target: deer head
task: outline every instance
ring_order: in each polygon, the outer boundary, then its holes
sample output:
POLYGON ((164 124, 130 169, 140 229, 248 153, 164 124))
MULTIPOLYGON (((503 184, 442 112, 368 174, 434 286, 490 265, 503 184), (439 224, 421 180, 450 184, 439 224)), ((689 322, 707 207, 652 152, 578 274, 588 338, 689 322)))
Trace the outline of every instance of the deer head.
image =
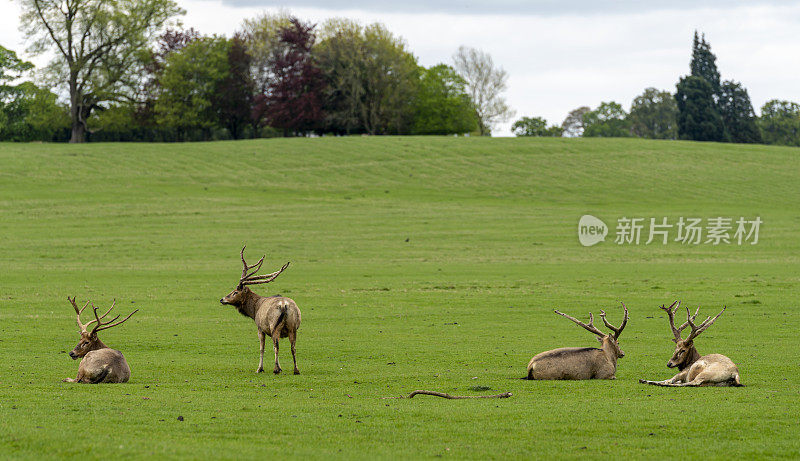
POLYGON ((612 331, 612 334, 606 334, 593 325, 593 315, 590 311, 589 316, 590 321, 588 325, 564 313, 555 310, 556 313, 565 317, 597 336, 597 340, 603 345, 603 349, 609 350, 619 358, 624 357, 624 353, 619 346, 618 339, 626 325, 629 317, 627 307, 621 302, 624 312, 624 318, 619 328, 615 327, 608 322, 606 318, 606 313, 601 309, 600 315, 606 327, 612 331))
POLYGON ((673 355, 668 362, 667 367, 683 369, 699 357, 692 341, 715 322, 719 316, 725 311, 726 305, 713 319, 709 316, 698 326, 693 323, 699 312, 699 305, 693 316, 688 307, 686 307, 687 319, 680 327, 676 327, 674 321, 674 314, 680 306, 680 301, 675 301, 671 306, 667 307, 663 305, 659 307, 667 313, 671 328, 674 336, 673 340, 676 345, 673 355), (691 332, 687 338, 683 339, 680 334, 687 326, 691 327, 691 332))
POLYGON ((255 264, 251 265, 247 265, 244 255, 245 246, 244 245, 240 253, 243 266, 242 274, 236 288, 226 296, 220 299, 221 304, 226 305, 241 306, 250 290, 247 285, 264 284, 271 282, 276 278, 289 266, 289 261, 278 270, 269 274, 261 275, 256 275, 264 261, 265 255, 255 264))
POLYGON ((135 310, 124 319, 118 322, 114 323, 120 317, 119 315, 107 322, 103 323, 103 319, 111 312, 115 305, 115 300, 109 309, 102 316, 98 316, 98 310, 92 303, 92 308, 95 319, 83 324, 80 317, 83 311, 90 303, 88 300, 82 308, 78 308, 75 297, 68 298, 76 313, 76 321, 80 331, 80 339, 78 343, 69 355, 73 360, 84 357, 88 352, 106 347, 99 339, 97 333, 103 330, 108 329, 121 324, 130 318, 138 309, 135 310), (88 331, 88 327, 95 324, 91 331, 88 331))

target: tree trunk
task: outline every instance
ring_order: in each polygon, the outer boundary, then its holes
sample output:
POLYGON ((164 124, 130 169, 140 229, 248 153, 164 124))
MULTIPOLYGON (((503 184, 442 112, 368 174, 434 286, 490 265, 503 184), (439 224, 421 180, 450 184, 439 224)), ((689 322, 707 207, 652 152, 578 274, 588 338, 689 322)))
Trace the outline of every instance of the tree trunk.
POLYGON ((78 91, 77 79, 77 75, 75 74, 70 76, 69 86, 70 96, 70 105, 71 127, 72 125, 70 143, 81 143, 85 142, 85 128, 81 121, 81 100, 82 98, 78 91))

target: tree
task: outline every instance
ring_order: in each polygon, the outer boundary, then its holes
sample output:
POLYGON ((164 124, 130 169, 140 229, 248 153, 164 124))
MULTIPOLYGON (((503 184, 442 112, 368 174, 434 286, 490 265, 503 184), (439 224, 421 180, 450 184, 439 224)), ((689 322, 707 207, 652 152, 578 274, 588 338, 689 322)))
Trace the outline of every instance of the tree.
POLYGON ((737 143, 762 143, 762 137, 756 122, 756 117, 747 91, 740 83, 732 81, 725 81, 720 88, 720 97, 718 103, 719 110, 723 120, 730 141, 737 143))
POLYGON ((705 79, 710 84, 716 103, 720 94, 720 74, 716 65, 716 56, 711 52, 710 45, 705 39, 704 33, 700 38, 695 30, 693 42, 692 58, 690 63, 691 75, 705 79))
POLYGON ((207 135, 210 130, 219 125, 220 115, 214 104, 216 93, 229 73, 228 57, 231 43, 223 37, 203 37, 193 41, 183 49, 169 54, 165 67, 160 79, 161 93, 154 107, 157 123, 177 130, 179 138, 185 139, 189 132, 197 129, 201 130, 207 135))
POLYGON ((793 102, 774 99, 769 101, 762 106, 761 111, 761 116, 758 121, 763 137, 764 142, 768 144, 772 144, 794 146, 800 146, 800 104, 793 102))
POLYGON ((585 127, 584 115, 592 110, 587 106, 582 106, 571 111, 562 123, 561 128, 565 137, 578 137, 583 135, 585 127))
POLYGON ((29 80, 13 85, 10 83, 19 79, 27 72, 33 69, 32 64, 19 58, 15 52, 0 46, 0 140, 9 141, 49 141, 57 139, 62 129, 68 125, 65 121, 66 111, 58 104, 56 95, 48 90, 38 87, 29 80))
POLYGON ((325 100, 328 130, 339 133, 364 132, 371 134, 402 134, 410 131, 413 120, 413 109, 419 78, 419 69, 414 56, 408 52, 402 39, 397 38, 382 25, 377 23, 363 27, 354 21, 339 19, 326 21, 321 31, 321 42, 314 52, 328 87, 325 100))
POLYGON ((512 132, 519 137, 525 136, 546 137, 562 137, 563 131, 561 127, 555 125, 548 127, 546 120, 540 117, 523 117, 512 124, 512 132))
POLYGON ((56 95, 47 89, 38 87, 31 82, 24 82, 14 87, 14 92, 7 95, 0 104, 0 140, 25 142, 36 141, 65 141, 70 126, 68 112, 65 107, 58 104, 56 95))
POLYGON ((488 53, 472 48, 461 46, 453 57, 454 67, 467 83, 468 93, 475 107, 479 122, 479 127, 481 136, 490 135, 492 130, 497 123, 508 121, 514 115, 514 111, 509 107, 501 94, 506 89, 508 76, 507 72, 501 68, 495 68, 492 58, 488 53))
POLYGON ((167 58, 170 54, 181 50, 193 41, 199 39, 201 35, 197 30, 191 28, 186 30, 174 29, 168 29, 156 39, 155 47, 142 55, 143 65, 143 76, 141 80, 137 98, 138 105, 132 122, 144 127, 155 128, 154 106, 161 93, 161 77, 166 65, 167 58))
POLYGON ((445 64, 439 64, 428 69, 422 69, 416 101, 414 105, 414 123, 412 133, 417 134, 463 134, 477 130, 478 122, 473 105, 465 91, 466 82, 457 74, 453 68, 445 64))
POLYGON ((265 94, 270 84, 274 79, 272 72, 274 61, 285 51, 285 43, 281 42, 280 30, 290 25, 292 16, 286 11, 281 10, 274 14, 265 12, 251 19, 245 19, 242 25, 242 35, 245 41, 247 52, 251 59, 251 77, 258 93, 265 94))
POLYGON ((630 123, 624 110, 621 105, 612 101, 610 102, 603 102, 593 111, 588 112, 583 115, 585 130, 584 128, 583 137, 631 137, 630 123))
POLYGON ((20 87, 17 85, 10 85, 11 82, 21 77, 22 74, 33 68, 32 64, 18 58, 15 52, 0 46, 0 131, 9 121, 9 110, 5 107, 17 98, 20 92, 20 87))
POLYGON ((653 88, 646 88, 643 93, 635 98, 632 104, 629 116, 631 131, 635 136, 652 139, 677 139, 678 134, 677 125, 678 108, 674 97, 671 93, 653 88))
POLYGON ((717 105, 714 99, 713 88, 704 78, 693 76, 686 76, 681 78, 677 86, 676 101, 678 108, 678 133, 680 139, 702 141, 725 141, 725 132, 723 120, 717 110, 717 105))
POLYGON ((273 78, 263 99, 266 110, 268 125, 283 130, 284 136, 312 131, 321 127, 323 115, 322 103, 325 84, 321 71, 314 61, 311 52, 316 38, 314 32, 315 25, 302 22, 294 17, 290 19, 290 24, 279 31, 280 41, 285 47, 285 51, 272 62, 271 74, 273 78))
POLYGON ((1 91, 7 88, 7 84, 21 77, 22 74, 33 68, 33 64, 19 58, 15 52, 0 46, 0 91, 1 91))
POLYGON ((234 140, 242 137, 244 128, 249 125, 252 117, 254 86, 250 73, 251 60, 242 37, 237 34, 231 40, 227 55, 227 74, 219 81, 212 100, 212 105, 218 110, 221 124, 226 127, 234 140))
POLYGON ((66 83, 69 96, 72 131, 70 142, 81 142, 85 141, 86 121, 93 110, 105 102, 130 98, 137 84, 134 80, 139 74, 133 69, 140 61, 140 55, 164 25, 173 17, 183 12, 173 0, 117 0, 113 1, 95 0, 19 0, 22 10, 21 21, 25 35, 32 40, 31 51, 38 54, 53 50, 57 54, 49 67, 53 80, 66 83))

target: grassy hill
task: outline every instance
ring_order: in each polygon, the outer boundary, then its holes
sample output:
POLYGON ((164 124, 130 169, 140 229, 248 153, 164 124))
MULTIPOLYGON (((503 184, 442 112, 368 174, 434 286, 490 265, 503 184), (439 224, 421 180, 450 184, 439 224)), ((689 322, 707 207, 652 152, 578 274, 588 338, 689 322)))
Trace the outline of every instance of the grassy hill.
MULTIPOLYGON (((800 456, 799 399, 800 323, 800 148, 614 139, 492 139, 429 137, 354 137, 181 144, 109 144, 75 145, 0 144, 0 457, 182 457, 256 458, 267 455, 353 458, 394 457, 593 457, 622 455, 651 458, 673 456, 800 456), (268 271, 289 260, 293 265, 273 283, 255 291, 293 296, 304 315, 296 346, 301 376, 257 374, 258 344, 254 323, 217 301, 237 283, 241 268, 238 252, 244 242, 253 262, 265 252, 268 271), (613 228, 620 217, 669 218, 762 217, 758 245, 643 245, 616 245, 613 236, 589 249, 577 243, 577 221, 582 214, 596 215, 613 228), (739 365, 745 388, 662 389, 638 384, 638 378, 663 379, 674 374, 664 366, 672 351, 668 323, 657 306, 677 299, 713 315, 725 304, 729 310, 696 341, 700 353, 725 353, 739 365), (581 318, 605 308, 613 324, 620 320, 619 300, 629 306, 631 319, 619 342, 624 352, 615 381, 533 382, 518 380, 532 355, 558 346, 596 346, 591 335, 551 312, 555 308, 581 318), (105 343, 123 351, 133 371, 129 384, 92 386, 61 383, 62 378, 75 376, 78 364, 65 355, 79 339, 67 294, 105 306, 116 297, 118 314, 141 309, 127 324, 100 334, 105 343), (461 394, 513 392, 506 400, 382 399, 409 393, 418 388, 461 394)), ((282 340, 281 365, 291 371, 288 341, 282 340)))

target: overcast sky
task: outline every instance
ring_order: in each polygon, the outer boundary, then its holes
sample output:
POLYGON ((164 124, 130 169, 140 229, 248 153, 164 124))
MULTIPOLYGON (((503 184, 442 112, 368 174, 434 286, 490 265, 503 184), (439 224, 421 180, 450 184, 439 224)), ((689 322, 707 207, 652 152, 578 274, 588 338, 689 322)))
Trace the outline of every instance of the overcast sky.
MULTIPOLYGON (((506 0, 483 1, 461 0, 454 1, 426 0, 386 1, 304 0, 289 2, 254 0, 177 0, 187 12, 181 22, 202 32, 230 35, 238 29, 243 19, 265 11, 273 11, 282 6, 301 18, 317 22, 336 16, 353 18, 365 22, 382 22, 394 33, 404 38, 421 65, 428 66, 442 62, 449 63, 453 53, 461 44, 486 50, 509 74, 507 100, 516 111, 516 116, 542 116, 552 123, 560 123, 570 110, 582 105, 596 107, 600 102, 614 100, 628 109, 633 98, 650 86, 674 92, 677 78, 688 73, 692 36, 695 29, 705 33, 715 55, 722 78, 741 81, 748 90, 756 110, 769 99, 800 100, 800 2, 774 1, 704 1, 701 8, 696 1, 645 2, 629 0, 610 1, 506 0)), ((8 0, 0 0, 0 45, 21 52, 25 47, 20 34, 17 5, 8 0)), ((508 122, 497 129, 495 135, 510 135, 510 126, 508 122)))

